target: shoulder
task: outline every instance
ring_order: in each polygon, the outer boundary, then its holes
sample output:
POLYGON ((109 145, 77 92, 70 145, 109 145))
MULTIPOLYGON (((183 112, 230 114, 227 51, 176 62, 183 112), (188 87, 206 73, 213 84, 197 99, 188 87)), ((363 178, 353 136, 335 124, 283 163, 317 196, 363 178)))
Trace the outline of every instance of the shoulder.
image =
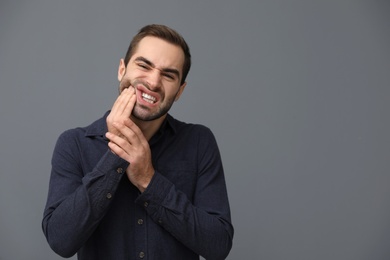
POLYGON ((177 135, 177 136, 181 136, 186 138, 190 138, 199 142, 215 142, 215 137, 213 133, 210 128, 202 124, 193 123, 189 123, 182 121, 181 121, 170 116, 169 121, 177 135))
POLYGON ((201 124, 191 123, 185 122, 177 119, 169 115, 168 116, 168 122, 171 124, 175 131, 180 132, 187 132, 189 131, 197 133, 212 134, 211 130, 206 126, 201 124))
POLYGON ((86 126, 82 127, 77 127, 68 129, 62 132, 59 137, 57 143, 67 143, 78 142, 86 137, 91 136, 103 136, 107 130, 105 129, 107 128, 105 119, 108 112, 104 115, 104 116, 96 120, 92 123, 86 126))

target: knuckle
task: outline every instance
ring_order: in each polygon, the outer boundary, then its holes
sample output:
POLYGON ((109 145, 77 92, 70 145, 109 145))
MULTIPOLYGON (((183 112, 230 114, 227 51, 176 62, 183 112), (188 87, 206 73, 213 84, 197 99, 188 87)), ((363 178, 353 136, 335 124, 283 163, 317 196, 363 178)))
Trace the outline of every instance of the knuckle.
POLYGON ((126 117, 124 120, 124 122, 125 124, 130 126, 134 124, 133 123, 130 119, 131 118, 126 117))

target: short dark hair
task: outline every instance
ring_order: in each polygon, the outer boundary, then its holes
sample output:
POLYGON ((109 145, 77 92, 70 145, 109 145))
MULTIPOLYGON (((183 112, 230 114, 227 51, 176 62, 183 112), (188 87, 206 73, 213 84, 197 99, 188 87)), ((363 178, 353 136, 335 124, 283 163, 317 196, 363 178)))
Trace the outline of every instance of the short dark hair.
POLYGON ((133 54, 134 54, 139 43, 144 37, 149 36, 153 36, 164 40, 175 45, 181 47, 185 55, 183 67, 182 69, 183 73, 181 81, 181 86, 185 81, 191 66, 191 56, 190 52, 189 47, 183 37, 179 33, 172 29, 164 25, 152 24, 143 27, 133 38, 128 48, 126 55, 124 59, 125 67, 128 63, 133 54))

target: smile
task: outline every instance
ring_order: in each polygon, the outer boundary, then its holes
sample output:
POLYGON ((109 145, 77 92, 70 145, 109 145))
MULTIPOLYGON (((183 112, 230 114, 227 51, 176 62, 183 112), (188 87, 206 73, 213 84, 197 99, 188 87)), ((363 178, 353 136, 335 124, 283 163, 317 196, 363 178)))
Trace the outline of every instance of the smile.
POLYGON ((154 104, 156 102, 156 98, 148 94, 144 93, 142 93, 142 96, 143 100, 149 103, 154 104))

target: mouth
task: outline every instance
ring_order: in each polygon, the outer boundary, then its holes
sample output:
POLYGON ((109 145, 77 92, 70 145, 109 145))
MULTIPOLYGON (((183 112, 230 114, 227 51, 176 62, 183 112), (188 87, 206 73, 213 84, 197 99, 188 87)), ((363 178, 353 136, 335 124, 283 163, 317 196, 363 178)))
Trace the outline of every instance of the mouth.
POLYGON ((153 92, 141 85, 139 85, 135 87, 137 98, 137 103, 142 106, 156 106, 160 99, 158 94, 155 92, 153 92))
POLYGON ((151 104, 154 104, 157 100, 157 98, 150 95, 146 93, 142 92, 141 96, 143 100, 151 104))

